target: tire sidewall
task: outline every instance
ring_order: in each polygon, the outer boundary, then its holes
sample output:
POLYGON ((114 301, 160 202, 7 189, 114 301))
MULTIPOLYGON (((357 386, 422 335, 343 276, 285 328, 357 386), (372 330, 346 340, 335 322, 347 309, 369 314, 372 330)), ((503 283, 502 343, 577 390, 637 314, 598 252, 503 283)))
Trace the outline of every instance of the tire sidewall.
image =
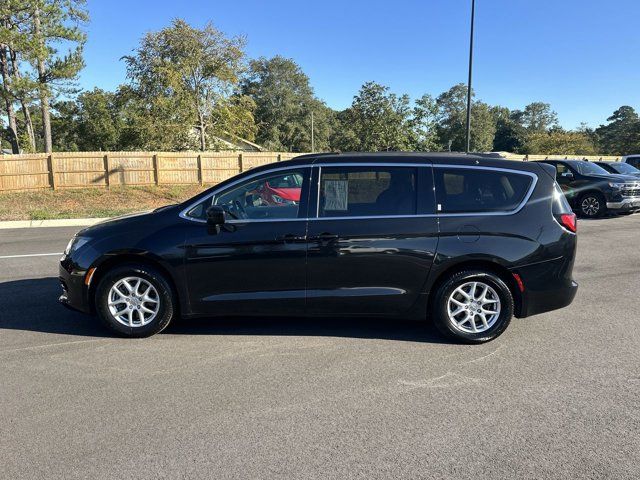
POLYGON ((175 309, 175 297, 170 286, 161 274, 149 267, 137 265, 125 265, 117 267, 105 274, 97 286, 95 297, 96 312, 101 321, 109 328, 122 336, 139 338, 147 337, 160 332, 167 327, 174 315, 175 309), (123 325, 114 318, 108 307, 108 299, 109 291, 116 282, 127 276, 138 276, 150 282, 157 290, 160 302, 158 313, 154 319, 149 324, 139 327, 131 327, 123 325))
POLYGON ((454 274, 439 287, 436 294, 433 311, 435 325, 443 334, 466 343, 481 343, 489 341, 497 337, 504 332, 513 317, 514 307, 513 296, 509 288, 501 278, 492 273, 480 271, 465 271, 454 274), (476 334, 461 331, 454 326, 448 315, 448 300, 453 291, 461 285, 471 281, 479 281, 490 285, 499 296, 501 304, 501 311, 499 317, 490 329, 476 334))
POLYGON ((588 193, 581 196, 578 204, 578 208, 580 215, 586 218, 597 218, 601 216, 605 213, 606 207, 603 196, 597 193, 588 193), (598 211, 594 214, 589 214, 584 211, 582 205, 584 201, 589 198, 593 198, 596 199, 600 207, 598 211))

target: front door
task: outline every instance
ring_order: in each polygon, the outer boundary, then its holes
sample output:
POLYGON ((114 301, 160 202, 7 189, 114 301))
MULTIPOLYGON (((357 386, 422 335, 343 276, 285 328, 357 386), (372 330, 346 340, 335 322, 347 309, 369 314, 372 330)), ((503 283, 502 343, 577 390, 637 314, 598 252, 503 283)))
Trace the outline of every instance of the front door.
POLYGON ((307 311, 311 314, 378 314, 393 315, 405 313, 415 304, 423 290, 437 246, 437 219, 433 216, 434 200, 431 166, 392 166, 386 165, 352 166, 326 166, 315 168, 313 185, 319 185, 312 195, 316 199, 308 229, 308 268, 307 311))
POLYGON ((203 213, 209 205, 223 206, 228 221, 217 231, 201 221, 187 221, 185 274, 187 278, 191 313, 231 315, 236 314, 300 314, 304 312, 305 297, 306 221, 310 168, 292 168, 288 169, 275 169, 269 173, 251 176, 227 187, 193 209, 193 216, 203 218, 203 213))

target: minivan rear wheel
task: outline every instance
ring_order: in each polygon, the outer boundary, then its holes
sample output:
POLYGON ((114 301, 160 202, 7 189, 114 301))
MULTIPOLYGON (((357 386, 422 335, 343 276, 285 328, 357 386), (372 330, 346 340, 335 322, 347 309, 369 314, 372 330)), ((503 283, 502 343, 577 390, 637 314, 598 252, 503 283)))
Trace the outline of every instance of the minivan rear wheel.
POLYGON ((176 304, 173 292, 164 276, 152 268, 145 265, 124 265, 115 268, 104 275, 97 286, 95 299, 96 311, 99 318, 109 328, 122 336, 139 338, 149 336, 158 333, 168 326, 176 311, 176 304))
POLYGON ((437 288, 433 304, 432 313, 434 322, 439 331, 452 338, 470 343, 481 343, 489 341, 499 336, 508 326, 513 316, 514 306, 513 296, 509 288, 501 278, 492 272, 476 270, 467 270, 453 274, 437 288))

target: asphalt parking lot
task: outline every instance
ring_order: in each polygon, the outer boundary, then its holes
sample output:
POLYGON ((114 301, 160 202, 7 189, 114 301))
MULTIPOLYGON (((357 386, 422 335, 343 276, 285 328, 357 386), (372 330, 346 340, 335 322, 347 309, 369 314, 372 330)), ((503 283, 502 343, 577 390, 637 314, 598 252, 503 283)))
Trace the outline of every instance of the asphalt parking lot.
POLYGON ((94 319, 58 307, 57 255, 17 256, 61 252, 75 228, 43 228, 0 231, 0 478, 8 478, 425 478, 640 478, 640 215, 580 222, 579 253, 574 275, 581 287, 574 304, 567 309, 517 321, 497 340, 477 347, 447 343, 431 327, 413 322, 358 320, 253 319, 179 321, 161 334, 145 340, 128 340, 111 337, 94 319))

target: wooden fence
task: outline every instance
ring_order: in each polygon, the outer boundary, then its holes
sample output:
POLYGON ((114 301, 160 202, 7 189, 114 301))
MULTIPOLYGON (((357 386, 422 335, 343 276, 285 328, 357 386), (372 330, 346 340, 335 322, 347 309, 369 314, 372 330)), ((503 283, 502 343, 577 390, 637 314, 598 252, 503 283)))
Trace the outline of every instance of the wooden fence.
POLYGON ((49 188, 56 189, 88 187, 107 187, 124 185, 199 184, 215 184, 241 172, 261 165, 292 158, 302 154, 282 152, 72 152, 48 154, 28 154, 0 156, 0 192, 49 188))
MULTIPOLYGON (((117 185, 206 184, 216 184, 238 173, 260 165, 292 158, 301 154, 281 152, 225 152, 65 152, 48 154, 0 155, 0 192, 49 188, 57 189, 87 187, 99 187, 106 188, 117 185)), ((500 152, 503 157, 512 160, 534 160, 576 158, 586 158, 590 160, 618 161, 620 157, 593 155, 589 156, 539 155, 520 155, 500 152)))

